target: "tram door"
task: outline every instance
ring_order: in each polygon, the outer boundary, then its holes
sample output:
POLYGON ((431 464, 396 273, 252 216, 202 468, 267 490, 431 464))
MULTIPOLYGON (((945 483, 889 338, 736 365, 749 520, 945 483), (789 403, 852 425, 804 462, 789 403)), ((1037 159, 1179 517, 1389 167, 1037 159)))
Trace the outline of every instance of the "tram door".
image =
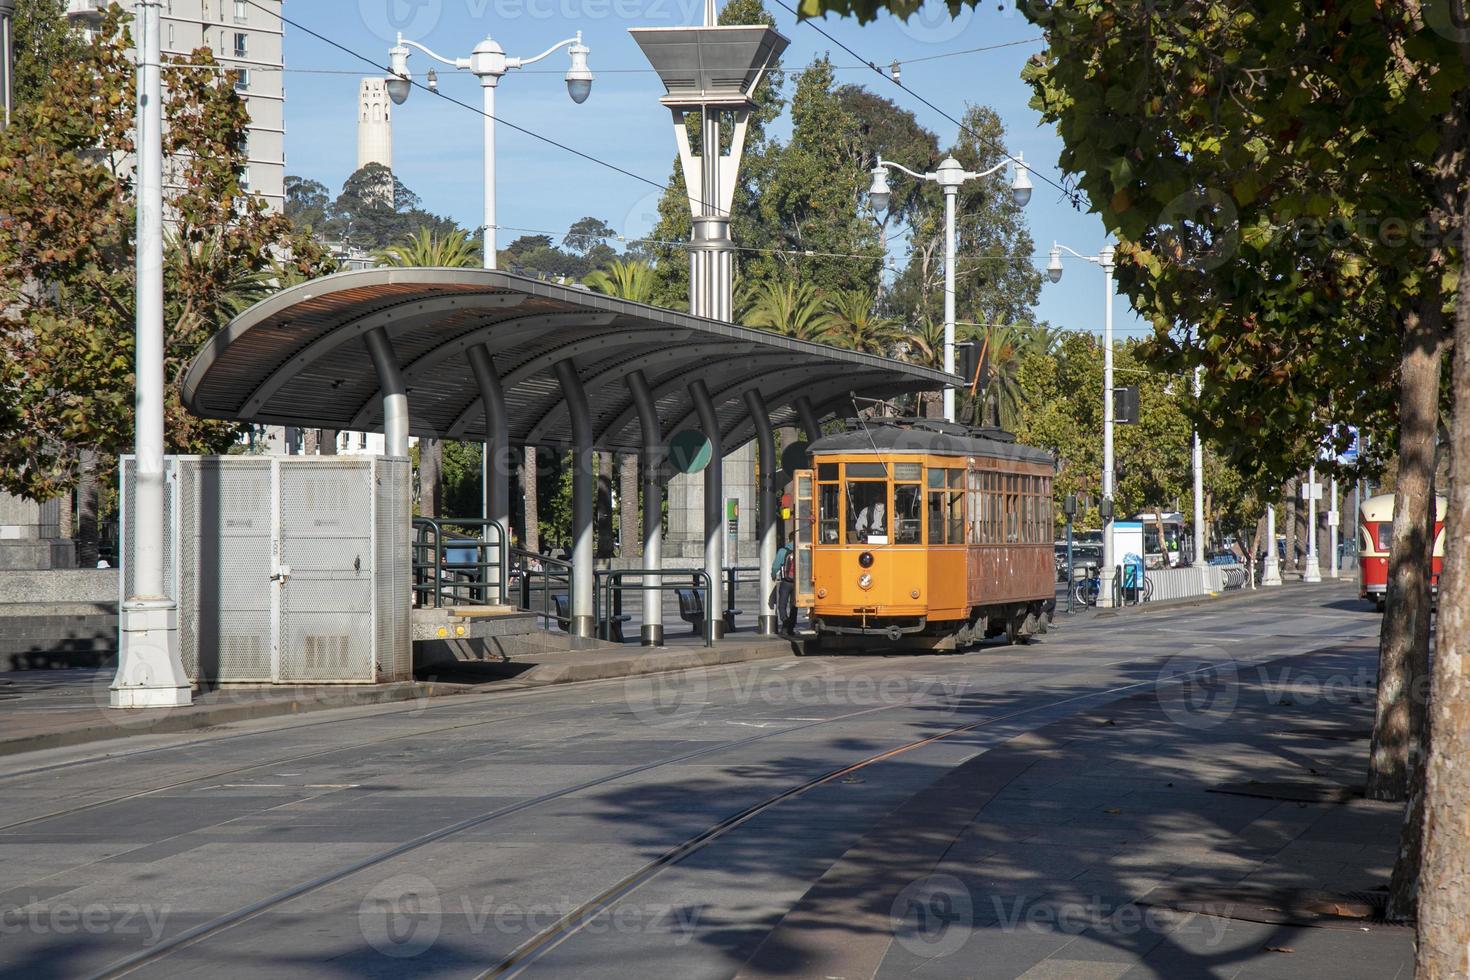
POLYGON ((814 489, 814 475, 812 470, 796 470, 793 475, 795 514, 793 533, 793 546, 795 550, 795 605, 799 608, 811 608, 816 602, 813 572, 812 545, 815 534, 814 489))

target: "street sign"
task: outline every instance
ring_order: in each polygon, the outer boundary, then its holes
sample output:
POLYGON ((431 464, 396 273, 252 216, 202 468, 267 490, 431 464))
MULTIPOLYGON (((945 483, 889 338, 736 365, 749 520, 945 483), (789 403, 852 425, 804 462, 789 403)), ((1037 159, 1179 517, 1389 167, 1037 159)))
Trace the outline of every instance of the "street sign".
POLYGON ((1323 499, 1323 484, 1319 483, 1303 483, 1301 486, 1301 499, 1305 501, 1312 500, 1319 500, 1323 499))
POLYGON ((1123 386, 1113 388, 1114 404, 1114 419, 1117 424, 1136 424, 1140 421, 1139 408, 1139 386, 1123 386))

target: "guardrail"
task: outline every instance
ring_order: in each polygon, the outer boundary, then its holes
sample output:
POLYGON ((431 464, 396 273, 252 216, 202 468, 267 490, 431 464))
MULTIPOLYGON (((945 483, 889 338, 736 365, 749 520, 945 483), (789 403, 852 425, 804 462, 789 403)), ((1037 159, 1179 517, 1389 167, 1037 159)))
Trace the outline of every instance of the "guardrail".
POLYGON ((453 604, 501 604, 507 602, 510 565, 508 539, 504 527, 494 520, 481 518, 435 518, 417 517, 411 522, 415 533, 411 548, 412 589, 417 606, 442 607, 447 599, 453 604))
POLYGON ((598 618, 598 637, 607 640, 617 639, 615 631, 622 621, 622 592, 627 591, 639 591, 675 592, 692 588, 700 592, 704 619, 703 638, 705 647, 713 646, 714 636, 712 608, 713 591, 708 574, 702 569, 675 570, 667 569, 603 569, 594 573, 594 602, 598 618), (624 579, 635 576, 639 579, 636 584, 627 583, 624 579), (658 582, 649 582, 647 578, 658 578, 658 582))
POLYGON ((571 562, 516 547, 509 550, 518 584, 517 608, 537 613, 544 627, 550 630, 554 625, 565 630, 569 625, 571 616, 561 614, 555 607, 553 586, 561 586, 569 604, 571 588, 572 566, 571 562), (539 593, 539 610, 533 605, 532 595, 539 593))

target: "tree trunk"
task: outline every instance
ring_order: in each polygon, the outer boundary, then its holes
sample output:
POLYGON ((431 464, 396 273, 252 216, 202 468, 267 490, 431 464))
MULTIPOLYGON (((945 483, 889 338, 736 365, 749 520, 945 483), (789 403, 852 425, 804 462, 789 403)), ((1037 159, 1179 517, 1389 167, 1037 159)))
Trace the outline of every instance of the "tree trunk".
MULTIPOLYGON (((1418 879, 1416 976, 1422 980, 1445 980, 1470 976, 1470 838, 1466 821, 1470 811, 1470 566, 1470 394, 1470 288, 1470 249, 1461 248, 1460 291, 1456 303, 1452 389, 1455 408, 1451 438, 1445 561, 1440 586, 1438 638, 1434 661, 1432 716, 1426 724, 1432 735, 1424 774, 1423 823, 1416 823, 1411 808, 1405 831, 1423 829, 1423 860, 1418 879)), ((1470 228, 1470 202, 1462 202, 1461 229, 1470 228)))
POLYGON ((520 487, 524 503, 523 536, 524 547, 531 552, 540 552, 539 541, 539 522, 537 484, 538 467, 536 447, 526 446, 523 450, 523 459, 520 475, 520 487))
POLYGON ((1295 573, 1298 569, 1296 553, 1298 539, 1297 532, 1297 500, 1301 483, 1300 477, 1294 477, 1286 484, 1285 521, 1285 542, 1284 571, 1295 573))
POLYGON ((321 455, 333 456, 337 455, 339 434, 338 430, 332 429, 323 429, 319 431, 319 445, 321 455))
POLYGON ((442 442, 436 439, 422 438, 419 444, 420 453, 419 457, 420 515, 427 517, 441 517, 442 451, 442 442))
POLYGON ((1169 548, 1165 533, 1161 510, 1156 509, 1154 513, 1154 522, 1161 552, 1161 567, 1167 569, 1172 567, 1169 548))
POLYGON ((1426 705, 1431 604, 1429 573, 1434 516, 1434 471, 1442 357, 1446 339, 1437 290, 1406 317, 1401 367, 1399 462, 1385 611, 1381 629, 1377 702, 1366 792, 1369 799, 1400 801, 1407 799, 1409 778, 1422 742, 1426 705))
POLYGON ((594 522, 595 530, 595 556, 600 559, 611 559, 614 554, 612 492, 612 481, 613 461, 611 453, 599 452, 596 456, 596 486, 594 522))
POLYGON ((94 568, 98 562, 99 538, 98 510, 99 506, 98 483, 98 457, 95 451, 84 450, 80 453, 78 481, 75 490, 77 502, 76 544, 79 568, 94 568))
POLYGON ((619 514, 620 518, 621 556, 625 558, 642 557, 642 539, 640 533, 640 515, 641 511, 638 455, 626 454, 620 459, 619 494, 619 514))

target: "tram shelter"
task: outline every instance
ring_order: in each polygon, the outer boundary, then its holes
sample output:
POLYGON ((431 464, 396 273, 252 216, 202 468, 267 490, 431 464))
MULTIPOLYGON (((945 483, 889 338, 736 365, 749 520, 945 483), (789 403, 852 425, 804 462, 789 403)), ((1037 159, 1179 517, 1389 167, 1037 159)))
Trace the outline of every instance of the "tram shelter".
MULTIPOLYGON (((590 637, 594 629, 594 451, 638 453, 643 493, 644 568, 660 569, 664 458, 671 435, 687 428, 702 431, 712 450, 704 488, 705 572, 713 583, 720 581, 724 519, 719 459, 751 439, 757 442, 759 473, 760 593, 769 594, 776 541, 777 505, 775 427, 798 426, 813 440, 824 420, 855 414, 854 396, 879 399, 961 383, 959 379, 936 370, 489 269, 390 268, 340 273, 287 288, 240 314, 199 352, 183 379, 183 401, 197 416, 254 423, 385 433, 388 457, 408 457, 410 436, 484 442, 488 451, 487 516, 508 529, 513 448, 530 445, 572 451, 573 513, 569 633, 590 637)), ((644 593, 642 639, 647 644, 662 643, 662 596, 644 593)), ((774 632, 775 616, 761 615, 761 632, 774 632)))

